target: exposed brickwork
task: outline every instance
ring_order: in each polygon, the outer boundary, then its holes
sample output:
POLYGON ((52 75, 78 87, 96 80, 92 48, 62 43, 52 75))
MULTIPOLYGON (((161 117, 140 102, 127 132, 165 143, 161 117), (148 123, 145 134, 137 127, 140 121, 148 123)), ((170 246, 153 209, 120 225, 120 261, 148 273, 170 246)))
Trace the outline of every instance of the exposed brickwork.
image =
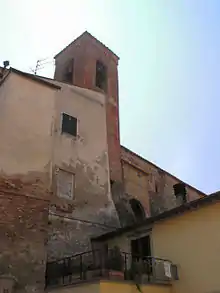
POLYGON ((119 109, 117 104, 113 103, 110 101, 108 101, 106 107, 107 130, 108 146, 109 158, 110 172, 110 176, 112 180, 121 182, 122 180, 122 172, 120 154, 120 149, 119 128, 119 109))
MULTIPOLYGON (((146 207, 145 201, 150 201, 150 211, 151 215, 154 215, 177 206, 178 204, 173 192, 173 185, 177 183, 182 181, 148 161, 144 159, 127 149, 122 146, 121 149, 121 158, 128 164, 129 164, 137 169, 137 173, 141 171, 147 174, 147 190, 143 191, 143 193, 139 192, 139 194, 134 192, 133 196, 137 197, 140 201, 146 207)), ((186 183, 187 192, 187 196, 188 202, 199 198, 205 196, 205 194, 187 184, 186 183)), ((129 182, 135 181, 136 175, 132 177, 134 178, 129 178, 129 182)), ((126 177, 124 180, 126 186, 126 177)), ((148 209, 145 211, 148 212, 148 209)))
POLYGON ((49 173, 45 172, 37 172, 31 171, 24 174, 19 174, 7 175, 2 172, 0 172, 0 189, 2 192, 5 191, 19 192, 21 194, 31 195, 34 196, 41 197, 45 199, 49 197, 50 191, 50 184, 49 173))
POLYGON ((117 68, 118 58, 109 50, 105 47, 93 37, 90 34, 84 33, 76 40, 71 44, 63 51, 55 57, 56 65, 55 74, 54 76, 56 80, 63 81, 63 76, 64 70, 68 61, 74 58, 74 65, 73 84, 81 87, 89 89, 98 90, 95 85, 96 67, 96 61, 98 60, 102 62, 107 66, 108 70, 108 91, 108 95, 112 97, 117 97, 118 93, 118 85, 117 68))
POLYGON ((149 199, 148 188, 149 190, 148 182, 149 178, 148 177, 148 173, 146 173, 128 163, 124 161, 122 161, 123 173, 123 179, 125 187, 126 198, 129 200, 133 198, 139 200, 143 207, 145 211, 145 216, 149 218, 150 212, 149 199))
POLYGON ((0 275, 9 274, 14 276, 17 280, 16 292, 43 292, 44 287, 46 251, 48 216, 48 202, 44 200, 31 197, 16 193, 13 193, 9 192, 0 192, 0 240, 0 275))

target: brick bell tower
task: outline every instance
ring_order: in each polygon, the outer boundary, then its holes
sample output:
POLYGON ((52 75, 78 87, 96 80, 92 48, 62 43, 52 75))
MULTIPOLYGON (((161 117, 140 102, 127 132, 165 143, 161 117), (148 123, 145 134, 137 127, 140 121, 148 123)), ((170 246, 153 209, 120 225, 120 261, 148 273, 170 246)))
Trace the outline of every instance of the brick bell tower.
POLYGON ((107 137, 109 160, 112 197, 119 215, 122 226, 129 224, 125 219, 128 214, 126 206, 128 206, 124 197, 122 178, 122 171, 120 151, 119 118, 118 80, 118 63, 119 57, 116 55, 108 48, 89 33, 85 32, 76 39, 59 53, 55 57, 55 79, 60 81, 69 83, 84 88, 104 93, 107 97, 106 101, 107 137))

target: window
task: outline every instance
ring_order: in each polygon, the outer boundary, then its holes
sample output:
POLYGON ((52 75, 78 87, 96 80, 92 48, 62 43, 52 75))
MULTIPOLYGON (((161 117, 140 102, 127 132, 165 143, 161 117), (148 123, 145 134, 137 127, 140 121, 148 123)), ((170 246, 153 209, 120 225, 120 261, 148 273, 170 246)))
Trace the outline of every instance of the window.
POLYGON ((145 218, 145 214, 144 209, 140 202, 139 201, 135 199, 131 199, 129 202, 135 217, 135 220, 138 222, 142 222, 145 218))
POLYGON ((151 256, 151 246, 150 235, 148 235, 141 238, 136 239, 131 241, 131 252, 133 256, 134 257, 147 256, 151 256))
POLYGON ((77 136, 77 120, 76 118, 64 113, 63 112, 62 119, 62 133, 67 133, 73 136, 77 136))
POLYGON ((64 82, 70 83, 73 84, 73 75, 74 63, 74 59, 71 59, 67 64, 64 71, 64 82))
POLYGON ((178 183, 174 185, 173 184, 174 194, 175 195, 177 199, 181 198, 182 204, 186 202, 187 202, 186 194, 187 192, 186 193, 186 188, 184 183, 178 183))
POLYGON ((62 198, 69 199, 71 199, 70 200, 74 198, 75 177, 75 175, 74 174, 60 169, 58 173, 57 184, 57 195, 62 198))
POLYGON ((107 87, 107 69, 106 67, 102 62, 98 61, 96 63, 96 86, 105 91, 106 91, 107 87))

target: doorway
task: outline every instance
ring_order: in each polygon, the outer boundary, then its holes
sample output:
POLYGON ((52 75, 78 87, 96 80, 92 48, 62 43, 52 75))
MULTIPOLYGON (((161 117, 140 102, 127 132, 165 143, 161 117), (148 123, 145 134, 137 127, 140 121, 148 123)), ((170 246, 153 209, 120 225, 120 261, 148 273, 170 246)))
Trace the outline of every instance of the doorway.
POLYGON ((133 264, 136 268, 138 266, 139 273, 142 274, 147 274, 148 276, 152 275, 152 261, 151 246, 151 242, 150 235, 149 235, 133 240, 131 240, 131 248, 132 262, 132 266, 133 264))
POLYGON ((149 235, 133 240, 131 240, 131 252, 132 256, 140 257, 144 257, 151 256, 151 246, 150 235, 149 235))

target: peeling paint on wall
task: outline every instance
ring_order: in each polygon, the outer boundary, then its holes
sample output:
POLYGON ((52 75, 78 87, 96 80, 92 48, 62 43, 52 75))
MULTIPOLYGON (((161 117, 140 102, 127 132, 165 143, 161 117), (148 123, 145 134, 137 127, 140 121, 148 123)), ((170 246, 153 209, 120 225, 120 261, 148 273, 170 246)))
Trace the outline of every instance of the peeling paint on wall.
MULTIPOLYGON (((111 230, 119 226, 117 214, 114 204, 111 198, 109 176, 108 149, 107 145, 105 108, 94 102, 91 95, 90 99, 86 99, 79 94, 72 92, 69 86, 64 85, 61 91, 61 95, 57 97, 56 104, 55 128, 58 129, 54 135, 53 166, 53 197, 51 202, 50 211, 53 215, 50 220, 51 221, 48 245, 48 258, 58 257, 89 249, 90 245, 89 237, 110 229, 111 230), (57 169, 60 168, 65 171, 73 173, 75 178, 74 195, 74 199, 70 200, 57 197, 57 169), (78 137, 73 139, 69 136, 61 134, 61 128, 60 113, 67 111, 69 115, 77 118, 78 122, 78 137), (57 219, 55 215, 59 215, 57 219)), ((104 96, 103 97, 103 103, 105 103, 104 96)), ((96 96, 95 91, 92 95, 96 96)))

